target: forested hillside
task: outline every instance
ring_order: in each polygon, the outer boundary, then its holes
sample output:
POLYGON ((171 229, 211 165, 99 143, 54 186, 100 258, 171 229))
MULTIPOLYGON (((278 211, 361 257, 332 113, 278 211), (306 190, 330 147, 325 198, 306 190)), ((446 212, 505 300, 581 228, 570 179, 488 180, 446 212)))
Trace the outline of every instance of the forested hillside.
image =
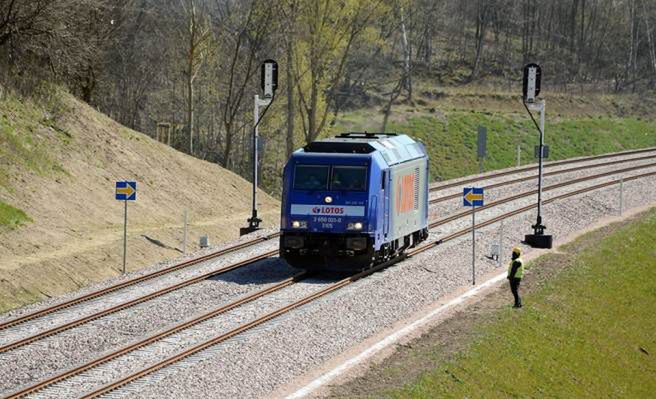
MULTIPOLYGON (((253 95, 259 91, 259 66, 262 59, 275 58, 280 66, 280 84, 274 104, 260 128, 265 140, 265 187, 274 192, 281 164, 293 149, 345 124, 356 115, 366 113, 368 122, 373 130, 389 130, 394 113, 410 107, 431 117, 430 109, 435 105, 440 116, 440 96, 452 87, 459 93, 490 95, 497 92, 510 100, 519 91, 522 65, 532 60, 543 66, 543 97, 569 95, 577 101, 587 101, 590 93, 623 97, 630 94, 645 98, 653 97, 656 84, 656 8, 651 0, 557 0, 542 2, 535 0, 377 0, 371 1, 339 0, 0 0, 0 84, 6 89, 28 96, 43 79, 67 86, 72 93, 124 125, 146 133, 179 150, 226 167, 248 178, 250 167, 250 130, 252 126, 253 95)), ((476 100, 467 107, 485 112, 476 100)), ((633 115, 632 106, 616 116, 633 115)))

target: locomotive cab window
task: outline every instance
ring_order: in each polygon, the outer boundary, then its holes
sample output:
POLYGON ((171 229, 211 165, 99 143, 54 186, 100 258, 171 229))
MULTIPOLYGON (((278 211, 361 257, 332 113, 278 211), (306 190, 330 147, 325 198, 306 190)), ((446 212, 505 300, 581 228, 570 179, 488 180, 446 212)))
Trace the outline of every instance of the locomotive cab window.
POLYGON ((317 165, 297 165, 295 168, 293 188, 297 190, 327 190, 328 184, 329 166, 317 165))
POLYGON ((356 191, 365 191, 366 189, 367 168, 359 166, 334 166, 333 169, 331 181, 331 190, 356 191))

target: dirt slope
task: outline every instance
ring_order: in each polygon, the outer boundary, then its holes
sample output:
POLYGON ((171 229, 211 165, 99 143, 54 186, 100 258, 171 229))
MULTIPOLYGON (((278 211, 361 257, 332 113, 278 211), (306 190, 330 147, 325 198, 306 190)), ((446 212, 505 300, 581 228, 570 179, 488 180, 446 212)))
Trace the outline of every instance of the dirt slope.
MULTIPOLYGON (((201 234, 209 234, 211 242, 238 237, 238 230, 250 214, 250 183, 219 166, 187 156, 142 134, 126 128, 67 94, 57 91, 56 111, 14 98, 0 102, 0 142, 6 149, 0 152, 0 201, 25 212, 31 220, 17 228, 0 227, 0 311, 74 289, 119 273, 122 256, 123 203, 114 199, 115 180, 136 180, 138 184, 138 201, 129 204, 129 271, 181 255, 183 209, 189 209, 190 230, 189 243, 193 250, 201 234)), ((266 227, 278 225, 279 203, 263 192, 258 198, 266 227)))

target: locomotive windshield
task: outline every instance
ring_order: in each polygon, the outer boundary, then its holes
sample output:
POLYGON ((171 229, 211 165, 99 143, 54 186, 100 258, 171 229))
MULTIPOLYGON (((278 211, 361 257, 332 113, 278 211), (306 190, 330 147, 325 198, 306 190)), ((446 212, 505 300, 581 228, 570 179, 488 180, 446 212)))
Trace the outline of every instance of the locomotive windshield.
POLYGON ((331 181, 331 190, 356 191, 366 191, 366 173, 367 169, 365 167, 355 166, 334 166, 331 181))
POLYGON ((295 169, 294 180, 294 189, 301 190, 327 190, 328 185, 329 166, 319 165, 297 165, 295 169))

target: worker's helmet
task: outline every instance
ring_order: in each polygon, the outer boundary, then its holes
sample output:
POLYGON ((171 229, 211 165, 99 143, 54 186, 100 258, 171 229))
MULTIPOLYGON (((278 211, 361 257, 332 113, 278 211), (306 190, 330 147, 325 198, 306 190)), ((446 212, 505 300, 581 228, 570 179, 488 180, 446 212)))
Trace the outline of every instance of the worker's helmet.
POLYGON ((519 247, 514 247, 512 250, 512 252, 518 254, 516 255, 521 255, 521 248, 519 247))

